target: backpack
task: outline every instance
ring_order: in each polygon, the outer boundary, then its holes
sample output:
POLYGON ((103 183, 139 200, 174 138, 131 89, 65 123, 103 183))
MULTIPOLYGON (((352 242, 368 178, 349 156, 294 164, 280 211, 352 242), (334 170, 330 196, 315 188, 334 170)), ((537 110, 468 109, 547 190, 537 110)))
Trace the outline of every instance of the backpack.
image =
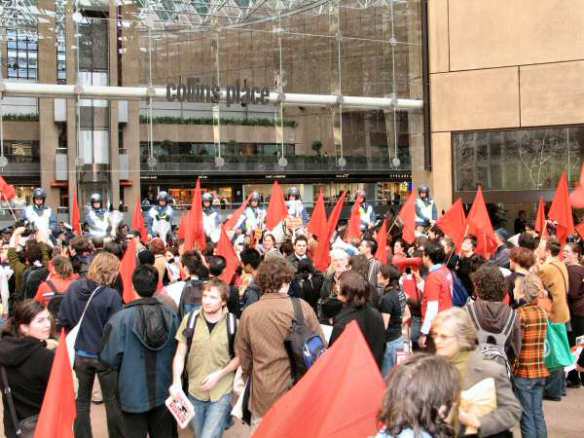
POLYGON ((511 377, 511 367, 505 350, 505 346, 508 339, 515 324, 516 318, 516 312, 512 309, 500 333, 493 333, 485 330, 481 327, 473 301, 465 307, 477 331, 480 352, 485 359, 494 360, 506 368, 508 377, 511 377))
POLYGON ((44 295, 48 300, 47 309, 56 320, 59 313, 60 306, 62 301, 64 297, 64 293, 58 291, 56 287, 53 282, 49 279, 45 280, 45 281, 50 288, 51 292, 45 293, 44 295))
POLYGON ((188 314, 193 312, 197 310, 201 307, 202 301, 202 292, 204 281, 200 280, 189 280, 185 285, 182 290, 178 308, 179 317, 181 320, 188 314))
POLYGON ((459 277, 452 271, 453 284, 452 297, 452 302, 453 306, 460 307, 464 307, 467 303, 469 296, 468 292, 459 277))
POLYGON ((289 358, 291 373, 293 384, 297 383, 306 372, 325 351, 325 345, 320 335, 312 332, 305 323, 303 312, 301 306, 301 300, 296 298, 291 298, 294 312, 294 316, 290 334, 284 339, 284 346, 289 358))
POLYGON ((47 268, 43 266, 31 266, 24 272, 23 277, 23 284, 22 293, 23 299, 31 299, 35 297, 38 288, 43 281, 48 277, 49 273, 47 268))
MULTIPOLYGON (((185 361, 182 378, 183 388, 186 392, 188 388, 187 362, 190 351, 197 322, 199 318, 199 311, 190 311, 187 327, 184 329, 183 334, 185 336, 187 348, 185 356, 185 361)), ((235 350, 234 348, 237 324, 236 317, 231 313, 227 313, 227 327, 228 345, 229 353, 231 358, 235 358, 235 350)))

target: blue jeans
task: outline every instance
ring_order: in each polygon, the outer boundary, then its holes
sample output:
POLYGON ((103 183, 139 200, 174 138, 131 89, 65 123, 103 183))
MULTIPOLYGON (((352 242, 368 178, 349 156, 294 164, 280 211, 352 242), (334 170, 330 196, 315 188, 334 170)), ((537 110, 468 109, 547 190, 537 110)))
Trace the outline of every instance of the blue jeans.
POLYGON ((230 418, 232 393, 224 395, 221 399, 214 402, 210 401, 201 401, 189 394, 189 398, 194 407, 195 413, 192 423, 195 431, 196 438, 222 438, 224 431, 228 424, 230 418))
POLYGON ((416 346, 417 349, 417 342, 419 338, 422 324, 422 321, 420 316, 412 316, 411 331, 410 337, 411 337, 412 344, 416 346))
POLYGON ((565 394, 566 388, 565 374, 563 368, 558 368, 560 369, 550 370, 550 376, 546 380, 544 395, 548 397, 555 399, 559 399, 565 394))
POLYGON ((522 438, 547 438, 547 430, 544 416, 543 405, 543 395, 546 378, 539 378, 531 379, 512 376, 512 381, 515 393, 522 406, 522 414, 520 423, 522 438))
POLYGON ((397 354, 398 350, 402 349, 404 341, 402 336, 392 341, 387 342, 384 356, 383 360, 382 371, 383 376, 386 377, 389 373, 393 367, 395 367, 397 359, 397 354))

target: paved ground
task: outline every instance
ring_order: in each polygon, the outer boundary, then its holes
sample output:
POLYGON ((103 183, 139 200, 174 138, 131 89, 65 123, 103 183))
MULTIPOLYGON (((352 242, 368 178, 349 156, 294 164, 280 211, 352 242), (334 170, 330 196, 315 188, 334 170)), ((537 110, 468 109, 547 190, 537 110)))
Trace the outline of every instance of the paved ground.
MULTIPOLYGON (((561 402, 545 402, 544 408, 548 430, 548 436, 551 438, 581 438, 584 434, 584 423, 582 407, 584 406, 584 388, 578 389, 568 389, 568 396, 561 402)), ((94 438, 107 438, 107 430, 105 426, 105 411, 103 405, 92 405, 92 420, 94 431, 94 438)), ((238 424, 225 433, 225 438, 247 438, 248 434, 247 428, 238 424)), ((181 438, 190 438, 194 435, 187 431, 183 431, 180 435, 181 438)), ((514 436, 519 437, 520 433, 517 431, 514 436)), ((0 418, 2 414, 2 410, 0 410, 0 418)))
MULTIPOLYGON (((584 405, 584 388, 577 389, 568 389, 568 395, 560 402, 545 402, 544 407, 547 425, 549 438, 582 438, 584 435, 584 412, 582 408, 584 405)), ((94 406, 92 415, 94 427, 94 438, 108 438, 105 427, 105 413, 102 405, 100 406, 94 406)), ((247 428, 238 424, 225 434, 225 438, 247 438, 248 434, 247 428)), ((194 435, 187 431, 180 434, 180 438, 190 438, 194 435)), ((515 436, 520 437, 519 431, 516 431, 515 436)))

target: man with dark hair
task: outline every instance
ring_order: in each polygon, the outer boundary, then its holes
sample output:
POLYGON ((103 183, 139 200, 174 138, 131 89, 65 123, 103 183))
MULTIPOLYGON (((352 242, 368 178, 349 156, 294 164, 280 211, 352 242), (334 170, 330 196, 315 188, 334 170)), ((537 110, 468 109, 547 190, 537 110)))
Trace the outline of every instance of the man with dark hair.
POLYGON ((287 257, 288 262, 292 265, 295 271, 297 271, 299 261, 308 258, 307 253, 308 245, 308 241, 307 237, 303 235, 299 235, 294 242, 294 253, 287 257))
POLYGON ((518 240, 518 246, 524 248, 534 251, 536 250, 539 244, 539 240, 536 235, 531 232, 527 232, 520 233, 518 240))
POLYGON ((197 252, 191 251, 187 251, 181 256, 179 265, 181 273, 185 280, 177 282, 166 287, 167 293, 174 299, 178 306, 178 315, 181 320, 185 315, 201 307, 202 287, 204 283, 208 278, 208 269, 204 266, 201 255, 197 252))
POLYGON ((154 297, 159 279, 158 271, 152 266, 145 264, 137 267, 132 276, 133 287, 141 298, 126 305, 124 309, 115 314, 106 325, 99 357, 100 362, 118 371, 118 395, 124 421, 125 437, 130 438, 144 438, 148 435, 152 438, 177 437, 176 423, 164 403, 168 395, 168 389, 172 381, 171 365, 176 348, 175 336, 178 328, 178 320, 175 314, 154 297))
POLYGON ((509 269, 510 265, 509 256, 509 249, 506 243, 509 237, 509 233, 503 228, 500 228, 495 231, 495 237, 497 244, 497 248, 495 253, 491 259, 496 265, 502 268, 509 269))
MULTIPOLYGON (((368 262, 368 274, 367 279, 370 285, 376 288, 378 285, 377 278, 380 268, 380 262, 374 258, 377 251, 377 243, 373 240, 368 239, 364 239, 359 246, 359 250, 360 254, 366 257, 368 262)), ((382 290, 378 291, 378 295, 382 295, 382 290)))
POLYGON ((451 273, 444 264, 445 260, 445 255, 443 247, 438 244, 429 242, 425 245, 422 260, 429 273, 424 282, 424 290, 422 302, 422 314, 423 322, 420 337, 418 341, 419 346, 423 348, 426 346, 426 337, 430 333, 431 325, 433 320, 439 312, 452 307, 452 301, 453 281, 451 273))
MULTIPOLYGON (((555 238, 550 238, 546 243, 543 256, 545 257, 545 261, 540 267, 538 274, 546 290, 550 293, 552 301, 552 307, 549 316, 550 322, 567 324, 570 320, 570 314, 567 301, 567 297, 569 286, 569 278, 567 269, 565 265, 558 257, 561 251, 561 246, 559 241, 555 238)), ((561 368, 558 370, 551 370, 546 382, 544 398, 556 401, 559 401, 565 391, 565 384, 564 372, 561 368)))
POLYGON ((206 257, 206 259, 209 271, 209 278, 216 278, 221 276, 226 267, 226 259, 222 256, 214 255, 212 256, 206 257))
MULTIPOLYGON (((291 300, 288 296, 288 289, 294 275, 293 269, 286 260, 274 257, 263 261, 257 270, 256 281, 262 292, 260 300, 247 308, 241 317, 236 344, 236 351, 241 363, 243 374, 252 378, 250 402, 250 409, 252 413, 252 433, 270 408, 280 397, 288 391, 291 378, 291 368, 288 354, 284 345, 284 340, 290 333, 290 328, 294 319, 294 312, 291 300)), ((300 300, 304 321, 309 330, 320 335, 324 339, 317 317, 310 305, 304 301, 300 300)))
POLYGON ((470 296, 473 296, 474 290, 474 286, 471 279, 471 274, 477 270, 481 265, 485 263, 485 259, 474 252, 477 244, 477 240, 475 236, 469 235, 464 238, 461 247, 461 253, 455 270, 458 277, 470 296))
POLYGON ((91 263, 95 249, 89 238, 79 236, 72 239, 69 245, 69 250, 73 267, 75 273, 81 276, 85 276, 91 263))
POLYGON ((481 266, 481 267, 471 275, 475 290, 476 300, 469 302, 466 307, 470 314, 472 312, 475 317, 471 317, 476 328, 492 334, 503 334, 508 323, 512 318, 514 322, 508 337, 506 338, 504 347, 509 363, 513 363, 514 359, 519 357, 521 346, 521 331, 519 318, 511 315, 516 311, 503 302, 507 289, 507 285, 504 277, 499 267, 491 262, 481 266))
POLYGON ((258 268, 261 262, 261 256, 259 252, 252 248, 245 248, 240 254, 240 262, 242 270, 241 282, 238 288, 232 288, 228 304, 229 311, 240 318, 245 308, 259 300, 261 292, 255 280, 258 268))

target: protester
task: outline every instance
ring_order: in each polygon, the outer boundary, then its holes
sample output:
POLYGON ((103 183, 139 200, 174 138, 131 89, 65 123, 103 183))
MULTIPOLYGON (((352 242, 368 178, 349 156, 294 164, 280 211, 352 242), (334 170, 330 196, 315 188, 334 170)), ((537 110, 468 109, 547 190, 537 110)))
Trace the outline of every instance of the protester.
POLYGON ((444 357, 458 369, 462 380, 462 389, 466 390, 487 378, 493 378, 495 382, 496 398, 496 408, 488 414, 480 416, 461 410, 458 419, 462 426, 480 431, 480 437, 499 436, 512 436, 511 429, 516 426, 519 421, 521 413, 521 406, 514 396, 509 378, 505 367, 494 360, 485 358, 477 346, 477 332, 467 312, 460 308, 454 307, 441 312, 435 318, 432 325, 432 335, 436 348, 436 354, 444 357))
POLYGON ((186 373, 188 381, 188 396, 194 406, 195 414, 193 425, 196 438, 221 438, 230 418, 232 391, 236 368, 239 366, 239 359, 235 356, 234 343, 236 334, 235 317, 228 312, 227 305, 229 291, 226 284, 217 279, 211 279, 204 285, 201 312, 195 311, 185 316, 176 334, 178 346, 173 362, 173 382, 169 389, 171 395, 176 397, 182 390, 181 380, 186 363, 186 373))
POLYGON ((49 274, 48 278, 40 285, 34 299, 42 304, 46 307, 51 302, 55 303, 52 307, 55 309, 50 309, 55 317, 58 315, 58 311, 59 305, 56 305, 60 300, 58 295, 63 295, 68 289, 72 282, 79 278, 73 271, 73 267, 69 258, 64 256, 56 256, 50 261, 48 266, 49 274))
POLYGON ((257 270, 261 262, 261 257, 259 252, 252 248, 245 248, 240 254, 240 261, 243 271, 240 285, 237 289, 237 296, 230 294, 229 310, 239 318, 241 317, 241 313, 250 305, 259 300, 261 292, 255 281, 257 274, 257 270))
POLYGON ((377 243, 373 240, 364 239, 359 246, 359 250, 360 254, 366 258, 368 262, 368 274, 366 278, 373 287, 377 287, 377 277, 380 269, 381 263, 375 259, 375 255, 377 251, 377 243))
MULTIPOLYGON (((6 373, 7 380, 18 421, 29 420, 39 414, 47 386, 54 357, 54 351, 48 347, 47 343, 51 334, 51 319, 50 314, 43 305, 33 300, 26 300, 17 304, 14 312, 14 316, 9 319, 1 335, 0 344, 0 367, 2 367, 2 374, 6 373)), ((4 433, 7 438, 18 438, 10 412, 6 393, 4 378, 0 378, 0 385, 3 389, 3 399, 4 409, 3 413, 4 433)))
POLYGON ((149 249, 154 256, 154 267, 158 270, 159 280, 160 284, 166 285, 169 283, 168 278, 167 271, 166 248, 164 241, 160 238, 155 238, 150 242, 149 249))
POLYGON ((369 299, 370 285, 364 277, 356 272, 352 270, 342 273, 340 277, 339 293, 337 297, 343 304, 342 309, 338 315, 334 318, 334 325, 329 343, 332 346, 342 333, 348 323, 355 320, 358 324, 370 348, 374 358, 380 368, 382 367, 385 348, 385 329, 382 317, 378 310, 369 305, 369 299))
POLYGON ((391 370, 397 363, 397 352, 403 348, 404 344, 404 339, 402 335, 402 323, 407 309, 405 293, 399 287, 400 273, 393 265, 382 265, 378 274, 378 283, 383 287, 384 293, 379 302, 378 308, 386 322, 385 340, 386 344, 382 370, 383 375, 387 376, 391 370))
POLYGON ((378 416, 378 420, 383 426, 376 438, 444 438, 456 436, 453 424, 460 397, 460 378, 457 369, 446 360, 438 356, 433 356, 425 354, 416 354, 404 362, 391 373, 387 381, 387 389, 381 410, 378 416))
POLYGON ((286 258, 291 264, 297 272, 299 262, 307 258, 308 241, 307 237, 303 235, 298 235, 294 241, 294 253, 286 258))
MULTIPOLYGON (((241 362, 243 374, 251 379, 250 409, 252 413, 252 432, 258 426, 262 418, 273 404, 288 390, 291 377, 291 367, 288 355, 284 345, 284 339, 289 335, 294 313, 293 306, 288 295, 289 285, 293 278, 293 269, 283 258, 268 258, 259 266, 256 279, 262 293, 259 301, 249 306, 242 314, 236 342, 236 352, 241 362)), ((300 300, 305 325, 314 333, 324 339, 318 319, 309 304, 300 300)))
MULTIPOLYGON (((577 337, 584 335, 584 266, 580 264, 581 254, 581 246, 574 243, 569 243, 563 247, 564 260, 568 273, 569 280, 568 299, 568 303, 571 317, 570 324, 571 329, 568 333, 571 346, 575 346, 577 337)), ((579 387, 582 382, 582 375, 573 369, 568 376, 568 386, 575 387, 579 387)))
POLYGON ((278 257, 282 257, 282 253, 278 249, 276 246, 276 239, 272 234, 268 233, 264 233, 262 240, 262 243, 259 249, 264 258, 264 259, 275 256, 278 257))
POLYGON ((309 258, 302 259, 304 260, 299 261, 297 271, 290 286, 289 296, 301 298, 310 304, 314 311, 317 312, 318 306, 318 301, 320 297, 320 293, 324 279, 323 275, 318 271, 315 268, 312 262, 309 258))
POLYGON ((476 271, 481 265, 485 263, 485 259, 481 256, 475 253, 477 242, 476 238, 473 236, 466 236, 461 245, 461 254, 456 269, 456 273, 470 296, 474 296, 474 286, 471 279, 472 273, 476 271))
MULTIPOLYGON (((179 320, 192 311, 200 308, 202 304, 202 289, 204 282, 208 279, 209 271, 204 265, 202 256, 198 252, 187 251, 181 257, 181 262, 186 279, 182 287, 177 286, 176 290, 180 289, 178 309, 179 320)), ((175 290, 166 292, 176 298, 177 294, 175 290)))
POLYGON ((319 315, 320 319, 324 322, 328 322, 339 313, 342 307, 342 303, 337 298, 339 290, 339 279, 341 274, 349 268, 349 256, 344 250, 338 249, 333 249, 330 253, 331 264, 328 272, 324 279, 320 295, 321 299, 319 315))
POLYGON ((159 280, 158 269, 148 265, 139 265, 132 275, 132 283, 135 291, 141 298, 126 305, 124 309, 114 314, 105 327, 99 361, 119 374, 117 392, 123 416, 125 438, 158 438, 177 436, 176 423, 164 403, 168 395, 167 389, 172 381, 171 363, 176 349, 174 338, 178 325, 177 315, 152 296, 157 290, 159 280))
POLYGON ((77 417, 75 423, 75 438, 91 437, 90 406, 92 390, 95 377, 97 375, 103 395, 105 405, 109 437, 124 437, 121 413, 116 394, 117 387, 116 372, 97 361, 105 326, 111 317, 122 308, 122 301, 119 292, 112 287, 118 275, 120 262, 113 254, 102 252, 97 254, 91 263, 87 276, 72 283, 62 301, 59 312, 57 325, 68 332, 76 326, 84 314, 75 344, 75 359, 74 370, 79 383, 77 398, 77 417))
POLYGON ((512 381, 515 393, 523 408, 520 422, 522 438, 543 438, 547 437, 546 425, 543 408, 543 398, 545 383, 545 379, 549 376, 549 372, 544 363, 544 355, 547 327, 547 313, 536 304, 543 291, 543 285, 537 275, 529 272, 518 287, 524 303, 517 310, 521 327, 522 345, 521 352, 514 365, 512 381))
POLYGON ((512 273, 506 278, 507 288, 509 296, 509 302, 514 306, 519 306, 525 303, 525 298, 521 294, 522 289, 521 284, 532 268, 536 264, 536 259, 533 251, 521 247, 511 248, 510 255, 510 266, 512 273))

